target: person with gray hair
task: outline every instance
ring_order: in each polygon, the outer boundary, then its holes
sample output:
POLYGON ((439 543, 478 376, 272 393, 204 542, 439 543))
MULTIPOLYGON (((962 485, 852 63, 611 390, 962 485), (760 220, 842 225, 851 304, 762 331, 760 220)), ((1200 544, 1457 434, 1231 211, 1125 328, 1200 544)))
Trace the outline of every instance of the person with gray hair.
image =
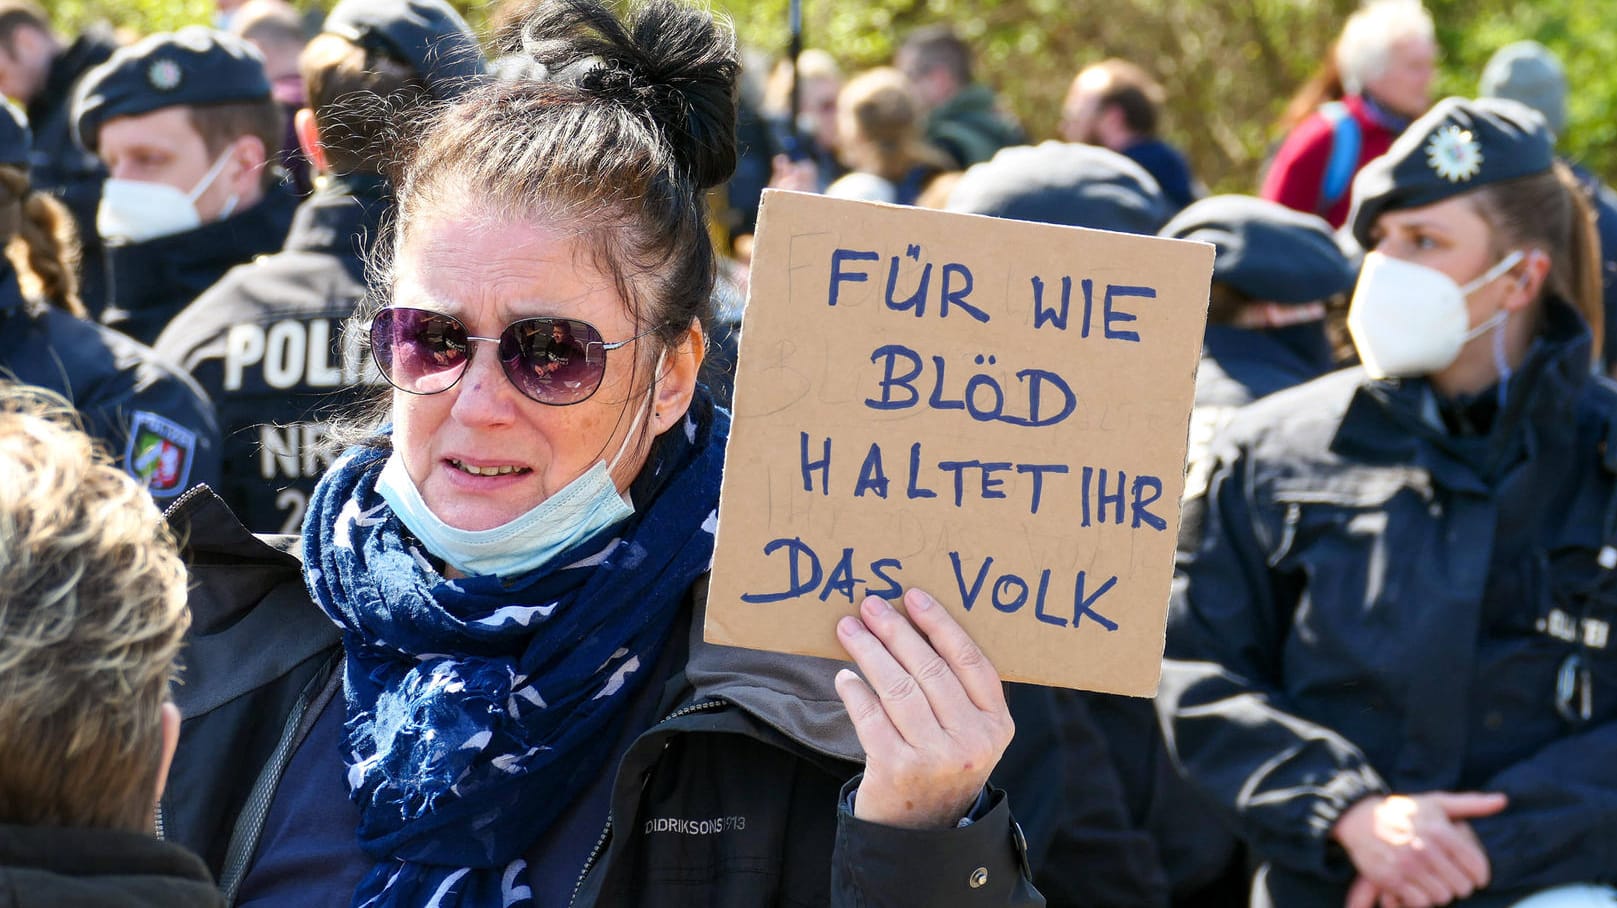
MULTIPOLYGON (((1497 50, 1484 67, 1479 88, 1480 95, 1517 101, 1540 113, 1557 140, 1566 134, 1568 82, 1560 60, 1544 45, 1531 40, 1514 42, 1497 50)), ((1601 274, 1606 317, 1604 330, 1603 367, 1608 374, 1617 375, 1617 193, 1586 168, 1563 157, 1564 161, 1587 191, 1596 213, 1601 255, 1601 274)))
POLYGON ((1261 196, 1295 209, 1323 216, 1333 227, 1340 227, 1348 217, 1352 177, 1368 162, 1386 152, 1410 121, 1424 113, 1430 103, 1437 51, 1433 21, 1418 0, 1369 0, 1347 20, 1324 71, 1298 94, 1317 93, 1321 102, 1295 124, 1274 155, 1262 183, 1261 196))

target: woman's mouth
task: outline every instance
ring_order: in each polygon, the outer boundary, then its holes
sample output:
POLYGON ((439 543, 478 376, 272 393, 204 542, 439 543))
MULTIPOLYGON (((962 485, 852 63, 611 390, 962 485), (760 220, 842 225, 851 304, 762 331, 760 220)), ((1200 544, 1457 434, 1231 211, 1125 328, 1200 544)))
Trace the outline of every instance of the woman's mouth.
POLYGON ((470 464, 452 458, 447 461, 451 466, 458 470, 474 476, 497 476, 531 472, 531 468, 508 464, 501 465, 481 466, 470 464))

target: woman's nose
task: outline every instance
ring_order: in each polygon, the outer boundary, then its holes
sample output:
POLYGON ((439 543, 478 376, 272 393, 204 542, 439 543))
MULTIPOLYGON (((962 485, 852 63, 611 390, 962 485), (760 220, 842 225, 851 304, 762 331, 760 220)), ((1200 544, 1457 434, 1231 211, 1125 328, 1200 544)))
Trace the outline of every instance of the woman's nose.
POLYGON ((454 390, 457 396, 452 409, 457 419, 468 424, 488 424, 506 422, 514 417, 516 402, 514 398, 520 394, 505 374, 499 359, 497 341, 473 338, 470 358, 465 371, 454 390))

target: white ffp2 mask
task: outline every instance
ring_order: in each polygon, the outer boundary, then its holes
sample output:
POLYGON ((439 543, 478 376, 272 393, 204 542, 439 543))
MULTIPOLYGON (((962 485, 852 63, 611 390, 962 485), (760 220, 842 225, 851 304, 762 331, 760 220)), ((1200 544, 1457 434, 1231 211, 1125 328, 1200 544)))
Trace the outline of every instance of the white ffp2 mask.
MULTIPOLYGON (((189 193, 163 183, 113 178, 105 182, 97 213, 97 231, 105 241, 120 243, 139 243, 196 229, 202 222, 194 203, 219 176, 232 153, 227 149, 189 193)), ((229 217, 239 200, 234 194, 224 205, 220 218, 229 217)))
POLYGON ((1468 295, 1494 281, 1523 259, 1524 253, 1517 249, 1463 287, 1441 271, 1372 251, 1367 255, 1352 297, 1347 324, 1367 373, 1376 378, 1421 376, 1438 372, 1452 364, 1468 341, 1503 324, 1506 313, 1501 311, 1473 329, 1469 326, 1468 295))

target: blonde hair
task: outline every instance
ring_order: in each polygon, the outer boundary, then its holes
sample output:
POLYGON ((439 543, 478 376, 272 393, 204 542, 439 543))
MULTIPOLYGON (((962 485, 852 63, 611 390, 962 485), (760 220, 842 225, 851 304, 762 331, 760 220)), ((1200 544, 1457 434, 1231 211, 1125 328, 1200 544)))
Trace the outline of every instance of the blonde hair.
POLYGON ((1501 257, 1512 248, 1537 246, 1550 256, 1551 267, 1544 284, 1544 294, 1559 297, 1577 309, 1592 333, 1593 360, 1599 361, 1603 345, 1605 312, 1601 278, 1601 258, 1595 211, 1586 190, 1569 167, 1557 160, 1549 171, 1526 177, 1485 185, 1474 191, 1474 204, 1493 230, 1493 256, 1501 257))
POLYGON ((0 822, 20 825, 150 830, 162 744, 161 712, 189 616, 186 601, 186 575, 173 539, 148 493, 110 462, 108 455, 77 427, 77 418, 66 401, 42 390, 0 382, 0 730, 0 822))
POLYGON ((912 85, 901 71, 888 67, 878 67, 859 74, 844 86, 838 98, 838 130, 843 161, 852 169, 874 174, 895 183, 902 180, 914 166, 923 165, 941 170, 951 169, 949 160, 923 139, 924 115, 912 85))
POLYGON ((51 196, 33 190, 25 172, 13 166, 0 165, 0 198, 8 199, 0 209, 0 242, 18 275, 24 297, 41 299, 78 317, 86 317, 87 313, 78 293, 77 271, 80 257, 80 245, 71 215, 61 203, 51 196))

